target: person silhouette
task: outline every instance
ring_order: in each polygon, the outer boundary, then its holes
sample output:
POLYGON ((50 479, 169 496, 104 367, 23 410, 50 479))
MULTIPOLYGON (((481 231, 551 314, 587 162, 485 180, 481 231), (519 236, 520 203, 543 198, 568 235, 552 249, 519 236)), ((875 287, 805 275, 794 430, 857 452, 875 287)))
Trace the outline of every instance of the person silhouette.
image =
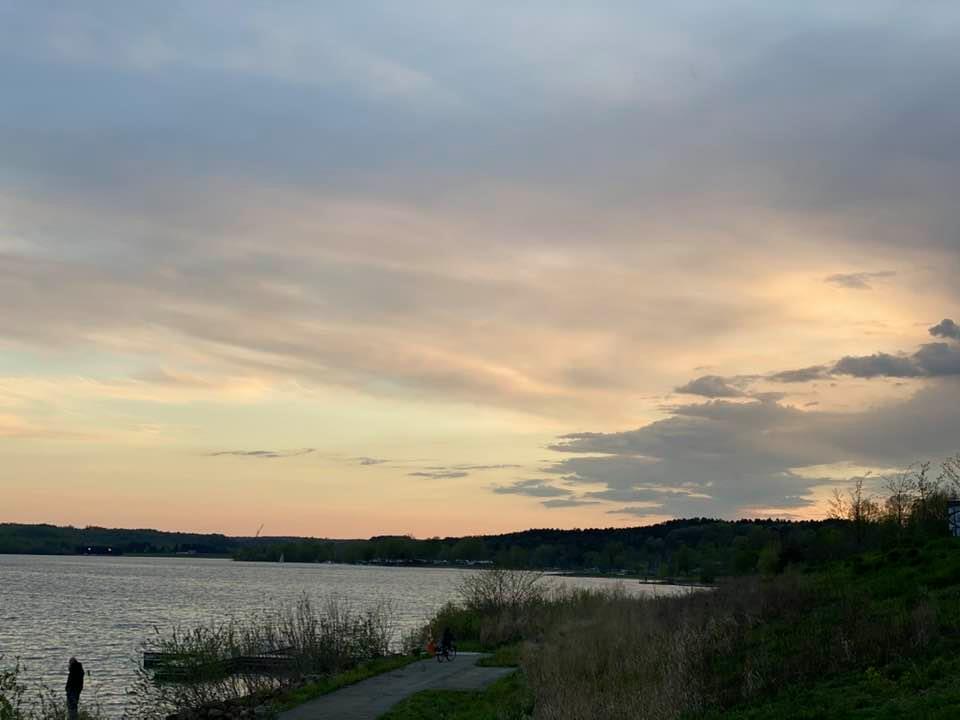
POLYGON ((441 649, 446 654, 449 652, 453 645, 454 639, 452 631, 449 627, 445 627, 442 634, 441 643, 441 649))
POLYGON ((68 720, 77 720, 79 711, 79 701, 80 695, 83 689, 85 672, 82 665, 75 657, 71 657, 69 661, 69 668, 66 688, 68 720))

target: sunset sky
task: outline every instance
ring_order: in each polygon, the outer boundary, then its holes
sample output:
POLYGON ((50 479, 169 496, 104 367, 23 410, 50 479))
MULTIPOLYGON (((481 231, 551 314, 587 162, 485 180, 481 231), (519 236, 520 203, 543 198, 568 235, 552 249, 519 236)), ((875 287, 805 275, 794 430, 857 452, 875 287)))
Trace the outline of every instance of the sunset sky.
POLYGON ((831 487, 960 451, 960 297, 960 4, 953 2, 488 2, 0 1, 0 520, 208 531, 348 537, 393 533, 456 535, 537 527, 625 526, 678 517, 821 517, 831 487))

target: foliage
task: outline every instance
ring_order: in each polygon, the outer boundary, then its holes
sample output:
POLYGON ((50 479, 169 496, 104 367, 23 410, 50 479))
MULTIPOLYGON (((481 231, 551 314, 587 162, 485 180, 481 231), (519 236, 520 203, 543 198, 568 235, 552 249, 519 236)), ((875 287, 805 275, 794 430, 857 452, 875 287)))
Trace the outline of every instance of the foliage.
POLYGON ((936 717, 938 705, 957 694, 943 678, 960 650, 960 548, 954 540, 940 540, 923 546, 861 556, 810 574, 789 573, 766 579, 740 579, 723 584, 715 590, 671 598, 643 599, 598 595, 573 603, 563 598, 542 638, 523 647, 522 666, 535 697, 536 718, 690 718, 722 716, 730 709, 738 717, 835 717, 833 713, 778 712, 802 691, 827 708, 832 688, 856 686, 843 700, 851 712, 856 708, 847 701, 876 684, 876 708, 908 707, 917 690, 940 699, 913 705, 936 717))
POLYGON ((519 667, 521 662, 522 652, 522 644, 518 642, 498 647, 494 650, 493 654, 482 657, 478 660, 477 665, 481 667, 519 667))
POLYGON ((401 702, 385 715, 381 716, 380 720, 523 720, 533 717, 533 697, 524 680, 522 673, 515 672, 497 681, 482 691, 429 690, 418 693, 401 702))
MULTIPOLYGON (((0 665, 0 720, 16 720, 22 716, 22 710, 26 693, 26 687, 18 681, 21 670, 20 662, 18 658, 12 668, 5 668, 0 665)), ((0 663, 5 659, 0 656, 0 663)))
POLYGON ((531 572, 498 568, 495 568, 465 576, 458 589, 458 594, 463 605, 467 610, 481 614, 514 610, 520 610, 531 605, 542 603, 548 591, 542 574, 531 572))
POLYGON ((302 684, 310 677, 317 680, 355 668, 362 662, 387 655, 394 640, 391 607, 383 605, 364 610, 353 610, 338 596, 330 596, 316 610, 305 596, 295 605, 273 613, 256 615, 243 621, 233 620, 187 630, 176 628, 166 634, 158 633, 143 646, 145 651, 162 653, 173 659, 157 671, 138 669, 136 681, 130 691, 130 714, 145 720, 160 718, 185 710, 248 697, 250 704, 260 704, 283 689, 302 684), (255 655, 284 648, 284 655, 292 660, 282 673, 265 673, 253 670, 231 671, 225 662, 233 658, 255 655))
POLYGON ((139 553, 173 554, 180 553, 216 554, 227 555, 234 549, 235 539, 229 539, 222 535, 166 532, 154 530, 132 530, 95 527, 80 528, 55 526, 46 524, 32 525, 9 523, 0 523, 0 553, 41 554, 73 554, 86 552, 89 547, 94 553, 114 554, 139 553))
POLYGON ((438 639, 446 628, 450 630, 461 650, 489 650, 505 644, 536 635, 546 620, 551 606, 550 599, 557 591, 542 574, 533 572, 491 568, 468 575, 462 579, 456 591, 459 602, 449 603, 441 608, 418 636, 418 643, 422 646, 430 638, 438 639))
POLYGON ((90 548, 120 553, 162 553, 231 554, 236 560, 306 562, 466 565, 485 564, 508 569, 557 570, 711 582, 720 577, 780 572, 789 566, 817 566, 869 550, 884 550, 903 542, 915 543, 946 534, 947 498, 960 496, 960 454, 943 460, 937 472, 929 462, 915 464, 903 472, 884 478, 859 477, 846 489, 837 489, 830 505, 831 518, 821 521, 683 519, 642 527, 568 530, 536 529, 500 535, 418 539, 408 536, 377 536, 364 541, 299 538, 236 537, 97 528, 60 528, 49 525, 0 524, 0 553, 73 553, 90 548))
MULTIPOLYGON (((3 667, 4 658, 0 655, 0 720, 67 720, 64 692, 59 692, 43 684, 32 693, 20 681, 20 675, 23 669, 20 660, 16 659, 12 667, 3 667)), ((86 704, 79 714, 81 720, 101 720, 102 712, 97 702, 86 704)))
POLYGON ((891 720, 910 717, 928 720, 953 720, 960 705, 960 658, 937 656, 890 664, 880 669, 870 667, 787 690, 771 699, 708 714, 707 720, 766 720, 771 717, 786 720, 809 720, 813 718, 830 718, 838 720, 891 720))

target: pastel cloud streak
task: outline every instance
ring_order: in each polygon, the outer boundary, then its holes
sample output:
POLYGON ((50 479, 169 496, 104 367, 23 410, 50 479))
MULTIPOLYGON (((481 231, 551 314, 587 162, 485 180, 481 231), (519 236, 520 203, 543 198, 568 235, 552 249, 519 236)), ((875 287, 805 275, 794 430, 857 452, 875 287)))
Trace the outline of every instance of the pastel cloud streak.
MULTIPOLYGON (((137 463, 108 470, 131 446, 162 453, 164 469, 203 487, 247 459, 278 459, 300 447, 317 453, 286 463, 246 463, 238 473, 327 507, 334 532, 378 532, 395 519, 399 529, 439 532, 432 503, 462 503, 482 510, 451 521, 450 533, 493 528, 481 516, 516 525, 620 521, 674 515, 814 511, 824 478, 806 469, 831 462, 883 467, 950 450, 949 438, 909 428, 924 414, 948 424, 957 368, 958 9, 944 3, 911 13, 895 2, 874 2, 869 13, 820 2, 789 9, 747 1, 720 8, 598 2, 581 8, 539 1, 508 9, 440 3, 85 3, 82 10, 42 2, 0 8, 0 75, 9 96, 0 108, 0 442, 19 448, 18 475, 0 473, 23 504, 36 497, 19 477, 54 485, 64 453, 99 452, 84 480, 97 497, 135 485, 137 463)), ((210 521, 258 526, 263 498, 210 521)), ((320 533, 296 508, 277 509, 271 524, 320 533)), ((119 507, 101 517, 124 524, 119 507)))

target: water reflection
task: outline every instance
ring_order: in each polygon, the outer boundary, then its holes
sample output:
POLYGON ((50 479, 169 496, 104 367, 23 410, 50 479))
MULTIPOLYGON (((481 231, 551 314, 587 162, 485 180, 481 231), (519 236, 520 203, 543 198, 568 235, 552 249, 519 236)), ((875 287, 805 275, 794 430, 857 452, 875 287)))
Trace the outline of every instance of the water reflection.
MULTIPOLYGON (((295 602, 303 593, 318 601, 333 592, 357 607, 371 606, 388 599, 394 605, 401 630, 423 623, 441 605, 452 598, 460 577, 471 570, 328 565, 249 563, 189 558, 77 557, 0 556, 0 654, 11 660, 18 655, 26 668, 24 679, 32 685, 42 680, 59 689, 65 682, 68 658, 75 656, 82 660, 87 671, 84 701, 99 700, 112 717, 121 714, 125 690, 131 683, 141 641, 155 631, 177 625, 190 626, 271 609, 295 602)), ((609 587, 618 581, 592 578, 554 578, 555 582, 585 587, 609 587)), ((656 587, 633 583, 623 584, 629 591, 639 593, 664 592, 656 587)))

